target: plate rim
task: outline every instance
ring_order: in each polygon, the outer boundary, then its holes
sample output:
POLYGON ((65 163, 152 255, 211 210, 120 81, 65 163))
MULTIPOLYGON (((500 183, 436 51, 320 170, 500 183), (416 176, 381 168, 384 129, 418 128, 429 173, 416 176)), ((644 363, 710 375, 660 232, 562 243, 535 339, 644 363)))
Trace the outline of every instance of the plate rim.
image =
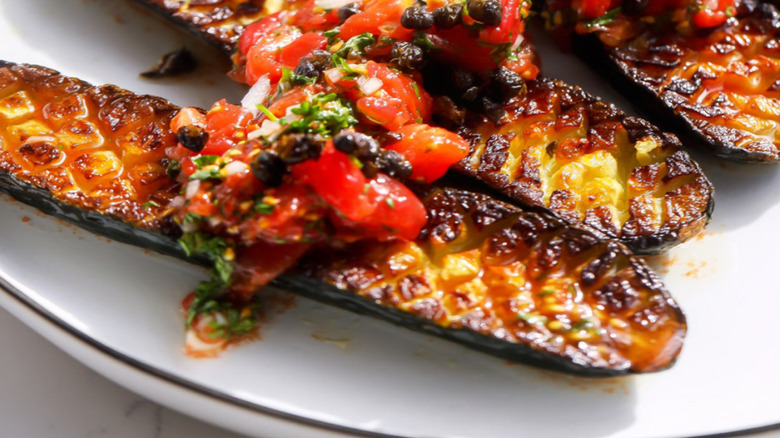
MULTIPOLYGON (((56 328, 79 341, 99 353, 149 377, 172 384, 181 389, 195 393, 234 408, 238 408, 269 417, 273 420, 289 423, 293 426, 310 426, 325 431, 340 433, 350 437, 389 438, 406 438, 405 436, 373 431, 363 430, 293 414, 241 399, 218 390, 197 383, 144 362, 121 352, 97 340, 63 320, 13 285, 0 270, 0 291, 33 312, 37 316, 52 324, 56 328)), ((684 438, 729 438, 780 430, 780 422, 767 425, 710 434, 688 436, 684 438)), ((113 378, 103 375, 107 379, 126 387, 113 378)), ((63 350, 72 357, 70 352, 55 344, 55 346, 63 350)), ((190 412, 184 411, 185 415, 192 417, 190 412)), ((94 369, 87 363, 83 364, 89 368, 94 369)), ((34 331, 40 334, 36 328, 30 327, 34 331)), ((209 421, 201 417, 201 421, 209 421)), ((18 315, 12 314, 18 320, 18 315)))
MULTIPOLYGON (((11 284, 11 283, 0 270, 0 291, 33 312, 37 316, 52 324, 58 329, 107 357, 144 374, 149 377, 161 380, 174 385, 184 390, 190 391, 209 398, 215 401, 225 403, 230 406, 247 410, 255 414, 265 415, 275 420, 291 423, 295 426, 308 426, 357 438, 408 438, 404 436, 374 431, 363 430, 315 419, 286 412, 239 398, 213 388, 202 385, 144 362, 121 352, 99 341, 60 318, 35 300, 11 284)), ((57 348, 63 349, 69 356, 73 357, 70 352, 55 344, 57 348)), ((104 375, 109 380, 118 383, 115 379, 104 375)), ((27 326, 40 335, 37 329, 27 326)), ((89 368, 93 369, 88 363, 83 364, 89 368)), ((193 417, 190 413, 184 412, 187 416, 193 417)), ((12 313, 15 318, 20 318, 12 313)))

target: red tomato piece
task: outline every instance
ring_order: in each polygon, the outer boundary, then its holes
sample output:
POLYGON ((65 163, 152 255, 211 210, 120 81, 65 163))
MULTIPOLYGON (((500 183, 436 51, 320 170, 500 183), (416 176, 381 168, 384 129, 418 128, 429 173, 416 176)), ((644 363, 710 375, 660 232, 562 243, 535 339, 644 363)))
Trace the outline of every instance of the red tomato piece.
POLYGON ((462 137, 444 129, 421 124, 413 124, 402 127, 398 132, 403 138, 399 141, 386 146, 387 149, 395 150, 400 153, 412 164, 413 170, 411 179, 428 183, 432 182, 444 175, 450 166, 465 158, 469 151, 469 145, 462 137))
POLYGON ((261 76, 267 74, 272 84, 276 84, 282 76, 282 68, 286 66, 280 61, 280 54, 283 48, 289 45, 301 36, 300 30, 291 26, 281 26, 274 34, 270 34, 262 37, 250 48, 247 54, 245 74, 246 80, 249 85, 253 85, 261 76))
POLYGON ((381 240, 398 237, 409 240, 414 240, 418 235, 427 221, 427 212, 423 204, 414 193, 400 182, 384 174, 380 174, 369 182, 369 191, 376 203, 376 208, 373 213, 360 222, 359 226, 367 234, 381 240))
POLYGON ((324 49, 327 45, 327 38, 315 32, 313 32, 304 34, 280 50, 280 62, 285 65, 292 68, 296 67, 300 61, 300 59, 311 54, 314 49, 324 49))
POLYGON ((227 103, 225 98, 213 105, 206 116, 207 122, 206 128, 209 135, 209 139, 201 153, 203 155, 221 155, 235 144, 235 134, 238 129, 244 129, 248 122, 252 119, 252 115, 241 107, 227 103))
POLYGON ((339 213, 351 221, 360 221, 372 213, 376 208, 376 203, 367 195, 367 180, 359 168, 352 161, 349 156, 335 149, 329 140, 319 160, 306 161, 293 167, 292 172, 296 181, 304 182, 310 186, 331 206, 339 213))
POLYGON ((287 16, 287 11, 279 11, 255 22, 246 27, 239 38, 238 47, 241 53, 246 55, 249 51, 260 39, 269 35, 274 31, 282 26, 287 16))

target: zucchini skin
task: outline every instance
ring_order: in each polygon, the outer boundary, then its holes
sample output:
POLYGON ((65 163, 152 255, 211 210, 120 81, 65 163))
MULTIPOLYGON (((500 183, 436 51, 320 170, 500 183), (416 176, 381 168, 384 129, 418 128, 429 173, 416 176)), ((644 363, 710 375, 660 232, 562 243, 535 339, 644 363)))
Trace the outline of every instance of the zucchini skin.
MULTIPOLYGON (((276 279, 271 284, 323 302, 381 318, 407 328, 434 334, 500 357, 537 366, 585 376, 607 376, 656 371, 672 365, 681 348, 687 325, 682 311, 649 268, 621 244, 604 240, 587 230, 569 226, 545 214, 525 211, 487 196, 453 189, 436 189, 425 200, 431 220, 416 242, 363 243, 343 251, 325 247, 312 254, 295 270, 276 279), (571 326, 547 327, 554 318, 541 315, 547 311, 566 316, 571 326), (497 283, 468 292, 478 278, 495 278, 497 283), (398 270, 399 260, 415 260, 417 272, 398 270), (377 267, 395 267, 394 277, 371 275, 377 267), (471 259, 484 273, 460 269, 471 259), (532 312, 516 313, 519 305, 540 307, 532 312), (423 282, 429 286, 430 297, 421 295, 423 282), (558 310, 559 301, 572 306, 558 310), (514 286, 511 279, 523 282, 521 287, 514 286), (440 303, 431 300, 436 296, 443 297, 440 303), (463 309, 458 302, 472 303, 463 309)), ((84 154, 95 154, 95 148, 115 153, 127 170, 134 165, 160 164, 160 149, 171 141, 171 132, 154 132, 147 127, 167 124, 176 108, 161 99, 137 95, 112 87, 93 87, 45 68, 0 62, 0 190, 88 230, 166 254, 184 258, 176 239, 178 230, 171 228, 168 210, 164 205, 148 205, 148 201, 179 190, 174 181, 154 179, 155 190, 123 192, 120 209, 105 201, 103 192, 63 188, 45 177, 68 169, 84 154), (71 122, 91 122, 104 138, 99 147, 73 148, 71 143, 62 144, 61 153, 71 155, 60 161, 31 164, 21 151, 34 142, 45 158, 54 151, 44 145, 53 141, 19 133, 19 126, 53 127, 48 135, 57 138, 71 122), (86 114, 72 104, 75 95, 86 99, 86 114), (136 156, 134 145, 156 145, 136 156), (67 106, 68 111, 53 111, 67 106)), ((134 183, 112 174, 105 178, 134 183)), ((81 189, 88 183, 73 177, 81 189)), ((95 173, 104 167, 102 162, 96 162, 95 173)), ((129 170, 122 175, 137 175, 129 170)))
POLYGON ((768 139, 775 134, 766 135, 767 124, 777 124, 780 120, 780 109, 777 105, 778 91, 776 66, 780 59, 772 44, 778 34, 772 16, 777 14, 777 8, 767 3, 761 3, 750 13, 731 19, 721 26, 709 32, 686 37, 672 32, 658 34, 647 30, 615 47, 604 44, 596 34, 574 35, 572 42, 572 51, 606 78, 614 88, 631 100, 638 111, 664 128, 679 134, 684 141, 723 159, 746 163, 775 163, 780 161, 780 141, 768 139), (737 88, 728 85, 722 93, 724 81, 736 82, 736 75, 728 72, 730 59, 750 59, 758 56, 766 57, 773 66, 759 66, 741 79, 745 87, 737 88))
POLYGON ((471 143, 470 155, 455 166, 457 170, 479 180, 521 204, 544 209, 572 224, 583 224, 603 235, 623 242, 637 254, 657 254, 698 234, 709 223, 714 205, 714 188, 699 166, 682 148, 680 141, 673 135, 663 132, 643 119, 628 116, 613 105, 601 101, 579 88, 553 79, 540 78, 527 82, 527 94, 510 102, 506 107, 507 114, 495 124, 481 117, 472 120, 460 129, 460 134, 471 143))

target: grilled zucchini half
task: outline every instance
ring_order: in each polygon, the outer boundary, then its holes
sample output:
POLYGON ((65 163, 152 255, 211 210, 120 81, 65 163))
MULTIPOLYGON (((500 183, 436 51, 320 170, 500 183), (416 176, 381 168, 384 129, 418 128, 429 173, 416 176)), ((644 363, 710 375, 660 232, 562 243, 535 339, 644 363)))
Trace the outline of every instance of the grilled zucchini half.
POLYGON ((713 187, 700 168, 682 149, 676 136, 661 131, 643 119, 627 116, 613 105, 603 102, 580 89, 555 80, 543 78, 527 82, 527 93, 506 105, 506 115, 495 123, 481 117, 468 123, 460 129, 460 134, 471 143, 471 152, 456 168, 476 178, 523 204, 544 208, 571 224, 582 223, 606 236, 622 241, 637 253, 656 253, 688 239, 703 229, 709 220, 713 207, 713 187))
POLYGON ((236 46, 240 35, 247 25, 266 16, 284 9, 293 9, 302 4, 303 0, 215 0, 203 1, 181 0, 137 0, 137 3, 149 8, 183 28, 213 44, 227 54, 231 54, 236 46))
MULTIPOLYGON (((424 197, 430 220, 416 242, 360 243, 345 249, 318 248, 294 270, 276 279, 272 284, 305 296, 459 342, 464 345, 512 360, 586 376, 603 376, 655 371, 671 365, 680 351, 686 328, 684 315, 652 271, 620 243, 602 239, 586 229, 570 226, 545 214, 526 211, 484 195, 442 188, 432 190, 424 197)), ((0 62, 0 190, 44 211, 111 238, 185 258, 176 241, 179 231, 168 219, 167 200, 180 189, 165 173, 164 149, 176 141, 167 126, 177 109, 160 98, 136 95, 112 86, 94 87, 46 68, 0 62)))
POLYGON ((670 30, 659 33, 648 25, 637 35, 614 46, 601 42, 609 37, 594 34, 575 36, 573 50, 598 71, 605 75, 616 89, 630 98, 637 108, 649 118, 678 133, 688 142, 699 145, 720 157, 741 162, 768 163, 780 161, 780 139, 777 132, 780 127, 780 44, 777 39, 780 16, 776 6, 768 3, 744 2, 743 7, 754 6, 753 10, 730 19, 724 24, 711 30, 702 30, 690 35, 670 30))

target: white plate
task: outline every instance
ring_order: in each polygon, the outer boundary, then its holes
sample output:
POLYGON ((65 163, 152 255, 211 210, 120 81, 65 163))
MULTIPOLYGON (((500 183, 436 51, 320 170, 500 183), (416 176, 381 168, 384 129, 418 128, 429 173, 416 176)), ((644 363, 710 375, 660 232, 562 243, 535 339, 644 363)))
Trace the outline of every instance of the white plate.
MULTIPOLYGON (((776 368, 780 360, 775 321, 780 310, 780 288, 775 280, 780 212, 780 175, 776 166, 740 166, 708 160, 697 155, 718 189, 716 212, 707 233, 654 262, 689 317, 689 336, 681 357, 673 369, 653 375, 601 380, 575 378, 515 365, 443 341, 298 298, 281 313, 271 312, 262 329, 262 340, 231 350, 216 360, 192 360, 182 354, 182 321, 178 311, 180 298, 206 276, 202 270, 143 250, 110 242, 61 223, 5 197, 0 197, 0 278, 8 294, 0 294, 0 303, 76 358, 131 389, 194 416, 246 433, 281 437, 370 433, 406 436, 455 437, 575 436, 580 437, 662 437, 695 436, 759 428, 780 423, 780 383, 776 368)), ((89 0, 0 0, 0 59, 41 64, 96 83, 112 82, 132 90, 165 96, 177 104, 206 106, 223 96, 237 102, 242 88, 225 80, 219 55, 124 2, 89 0), (156 82, 138 80, 137 73, 152 65, 159 56, 184 44, 201 53, 206 67, 194 77, 156 82)), ((580 64, 539 40, 548 74, 573 82, 628 109, 626 103, 580 64)))

